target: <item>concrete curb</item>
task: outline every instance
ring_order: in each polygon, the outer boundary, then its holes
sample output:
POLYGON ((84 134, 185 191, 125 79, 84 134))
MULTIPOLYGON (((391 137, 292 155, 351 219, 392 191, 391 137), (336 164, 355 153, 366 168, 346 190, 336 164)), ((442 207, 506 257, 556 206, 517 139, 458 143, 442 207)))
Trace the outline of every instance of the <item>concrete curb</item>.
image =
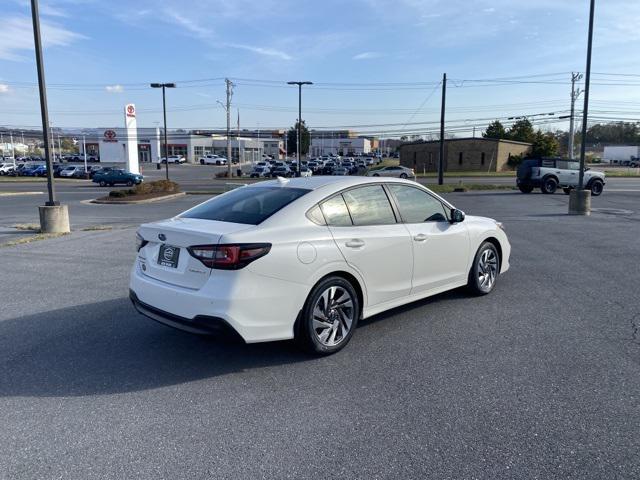
POLYGON ((136 200, 128 200, 114 201, 95 199, 81 202, 95 204, 107 204, 111 205, 118 204, 141 204, 152 203, 160 201, 168 200, 186 195, 184 191, 179 193, 173 194, 156 197, 148 199, 136 200))

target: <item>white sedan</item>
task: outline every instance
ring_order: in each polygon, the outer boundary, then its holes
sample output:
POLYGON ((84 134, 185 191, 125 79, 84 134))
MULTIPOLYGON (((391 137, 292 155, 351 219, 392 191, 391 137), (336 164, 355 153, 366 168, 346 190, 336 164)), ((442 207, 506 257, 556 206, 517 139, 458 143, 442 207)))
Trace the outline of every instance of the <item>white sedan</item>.
POLYGON ((401 305, 466 285, 474 294, 487 294, 494 289, 499 275, 509 268, 510 245, 501 223, 488 218, 467 216, 442 198, 417 183, 399 179, 324 176, 266 181, 238 188, 203 203, 171 219, 141 225, 137 233, 137 256, 130 275, 130 297, 139 312, 161 323, 197 334, 232 328, 248 343, 296 338, 309 351, 326 355, 337 351, 347 344, 360 320, 401 305))
POLYGON ((370 170, 367 174, 368 176, 379 177, 394 177, 406 179, 409 178, 415 178, 415 174, 414 170, 406 167, 400 166, 387 166, 381 168, 370 170))

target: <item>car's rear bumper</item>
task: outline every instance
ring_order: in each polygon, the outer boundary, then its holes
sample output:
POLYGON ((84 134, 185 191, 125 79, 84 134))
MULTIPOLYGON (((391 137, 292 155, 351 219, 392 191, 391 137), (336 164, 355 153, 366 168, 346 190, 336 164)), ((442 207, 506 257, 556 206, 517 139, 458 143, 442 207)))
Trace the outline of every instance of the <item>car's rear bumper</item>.
POLYGON ((308 292, 305 286, 257 274, 245 269, 233 271, 215 270, 201 288, 197 289, 186 288, 170 284, 150 277, 142 272, 141 265, 145 260, 138 258, 132 268, 130 280, 130 296, 139 312, 155 320, 170 326, 195 333, 209 333, 220 329, 222 325, 226 325, 235 331, 248 343, 289 339, 293 337, 293 327, 298 314, 302 307, 308 292))

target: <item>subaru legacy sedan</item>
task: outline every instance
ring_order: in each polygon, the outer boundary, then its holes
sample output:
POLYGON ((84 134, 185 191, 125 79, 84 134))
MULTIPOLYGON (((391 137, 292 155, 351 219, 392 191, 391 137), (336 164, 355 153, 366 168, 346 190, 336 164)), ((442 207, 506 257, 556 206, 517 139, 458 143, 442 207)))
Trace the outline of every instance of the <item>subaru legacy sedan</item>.
POLYGON ((501 223, 489 218, 467 216, 444 199, 415 182, 402 179, 334 176, 271 180, 239 188, 216 197, 170 219, 141 225, 137 233, 137 256, 130 275, 130 298, 139 312, 161 323, 194 333, 205 334, 231 328, 247 342, 273 341, 294 338, 309 351, 319 354, 335 353, 347 344, 360 320, 413 301, 466 285, 473 294, 486 295, 494 289, 499 275, 509 268, 510 245, 501 223))

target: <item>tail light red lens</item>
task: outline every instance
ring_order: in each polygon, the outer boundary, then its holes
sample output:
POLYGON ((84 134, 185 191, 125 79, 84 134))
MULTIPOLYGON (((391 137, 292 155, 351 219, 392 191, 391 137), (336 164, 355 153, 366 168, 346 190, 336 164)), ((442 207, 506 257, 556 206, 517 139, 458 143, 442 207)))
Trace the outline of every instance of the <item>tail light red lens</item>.
POLYGON ((204 245, 192 246, 187 249, 191 255, 209 268, 233 270, 242 268, 254 261, 266 255, 270 250, 272 244, 264 243, 258 244, 238 244, 204 245))

